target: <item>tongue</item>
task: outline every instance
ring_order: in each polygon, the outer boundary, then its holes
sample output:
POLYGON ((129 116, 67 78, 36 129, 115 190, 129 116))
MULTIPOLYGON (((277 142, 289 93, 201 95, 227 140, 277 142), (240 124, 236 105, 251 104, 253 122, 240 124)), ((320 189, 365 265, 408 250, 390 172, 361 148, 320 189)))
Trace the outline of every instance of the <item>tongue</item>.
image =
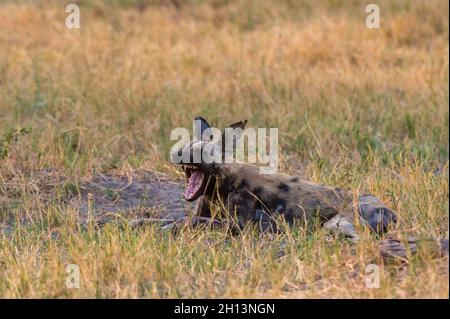
POLYGON ((200 189, 202 185, 203 179, 203 174, 202 172, 198 170, 193 170, 190 175, 187 188, 185 194, 185 199, 189 199, 193 198, 200 189))

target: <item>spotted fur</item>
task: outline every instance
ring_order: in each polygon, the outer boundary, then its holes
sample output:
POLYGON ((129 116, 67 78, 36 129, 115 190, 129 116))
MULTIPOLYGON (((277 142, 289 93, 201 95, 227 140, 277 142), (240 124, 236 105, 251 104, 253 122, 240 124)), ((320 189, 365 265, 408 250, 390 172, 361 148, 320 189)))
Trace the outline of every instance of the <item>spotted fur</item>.
MULTIPOLYGON (((328 229, 335 231, 339 230, 349 237, 354 239, 358 238, 354 224, 357 219, 377 233, 382 233, 397 222, 397 218, 394 212, 387 207, 378 199, 369 195, 362 196, 355 200, 351 194, 338 188, 317 184, 295 177, 280 173, 261 175, 257 166, 246 164, 199 163, 190 165, 204 173, 206 177, 202 195, 197 199, 196 214, 200 216, 211 216, 210 205, 216 203, 223 204, 229 213, 236 216, 241 227, 249 223, 257 222, 263 225, 263 229, 276 229, 276 220, 280 217, 284 218, 288 224, 292 224, 297 221, 301 223, 315 220, 328 229)), ((201 140, 182 147, 192 151, 192 147, 202 147, 201 140)), ((246 121, 242 121, 230 126, 234 128, 237 127, 244 128, 246 121)), ((208 129, 209 125, 203 118, 195 118, 202 121, 202 129, 208 129)))

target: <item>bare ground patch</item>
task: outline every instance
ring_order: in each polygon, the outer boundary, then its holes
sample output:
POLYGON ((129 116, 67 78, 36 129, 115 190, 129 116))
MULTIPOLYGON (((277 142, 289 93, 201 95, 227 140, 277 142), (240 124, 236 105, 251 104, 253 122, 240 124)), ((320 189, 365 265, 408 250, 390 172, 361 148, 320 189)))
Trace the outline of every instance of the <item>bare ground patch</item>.
POLYGON ((17 175, 2 181, 2 188, 0 194, 0 198, 5 205, 0 206, 3 211, 3 220, 0 226, 0 231, 9 232, 17 222, 25 224, 33 220, 33 213, 56 202, 65 210, 76 213, 76 219, 82 224, 86 224, 90 218, 98 224, 103 224, 109 221, 117 219, 133 220, 147 218, 147 220, 161 220, 162 224, 171 222, 184 218, 193 207, 182 198, 183 182, 172 178, 162 173, 144 170, 137 170, 126 174, 118 173, 99 173, 91 177, 87 177, 77 181, 71 180, 64 172, 48 169, 26 177, 17 175), (26 197, 30 198, 30 213, 20 213, 19 218, 14 212, 14 202, 24 201, 26 197))
POLYGON ((80 199, 78 203, 80 214, 83 220, 87 219, 90 213, 94 214, 97 220, 104 222, 108 220, 110 215, 120 215, 125 218, 140 217, 144 217, 176 220, 186 216, 186 212, 193 207, 182 199, 183 185, 182 181, 173 179, 161 173, 149 171, 139 170, 126 175, 106 174, 98 174, 91 179, 85 182, 80 188, 80 199))

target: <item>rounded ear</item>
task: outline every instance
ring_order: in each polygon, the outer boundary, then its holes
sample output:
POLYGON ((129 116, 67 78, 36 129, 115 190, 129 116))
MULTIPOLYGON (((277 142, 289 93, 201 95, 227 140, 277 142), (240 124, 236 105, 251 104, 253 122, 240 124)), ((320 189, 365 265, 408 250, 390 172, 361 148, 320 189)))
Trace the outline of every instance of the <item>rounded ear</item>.
POLYGON ((247 123, 247 120, 243 120, 241 121, 240 121, 236 123, 230 124, 232 125, 228 126, 234 129, 237 128, 241 128, 243 131, 247 123))
POLYGON ((237 142, 241 137, 247 123, 247 120, 243 120, 232 124, 228 127, 223 130, 222 135, 222 147, 223 145, 222 151, 225 152, 226 138, 226 132, 230 130, 231 128, 233 139, 233 150, 236 148, 237 142))
POLYGON ((199 116, 198 116, 194 118, 194 126, 193 124, 194 130, 194 138, 201 140, 204 132, 206 129, 210 129, 210 126, 208 122, 203 118, 199 116))

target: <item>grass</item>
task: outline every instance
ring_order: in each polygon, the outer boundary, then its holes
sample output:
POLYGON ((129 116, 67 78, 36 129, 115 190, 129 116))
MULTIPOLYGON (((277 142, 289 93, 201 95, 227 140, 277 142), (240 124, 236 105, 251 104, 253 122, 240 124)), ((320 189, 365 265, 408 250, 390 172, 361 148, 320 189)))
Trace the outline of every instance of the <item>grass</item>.
MULTIPOLYGON (((354 246, 342 240, 329 241, 321 230, 312 235, 299 228, 272 237, 256 235, 250 228, 234 238, 223 231, 186 228, 175 237, 150 227, 136 230, 109 225, 102 229, 81 229, 76 220, 76 212, 65 204, 67 198, 77 197, 79 183, 97 173, 113 171, 122 173, 139 168, 163 171, 175 177, 179 173, 168 163, 169 133, 175 127, 190 127, 193 116, 202 115, 218 128, 246 117, 252 127, 279 127, 280 170, 318 182, 378 196, 398 212, 402 225, 401 235, 409 231, 448 239, 449 148, 448 3, 444 1, 380 1, 381 29, 366 29, 365 1, 322 1, 313 5, 308 1, 231 1, 81 1, 81 30, 64 28, 66 14, 61 1, 0 1, 0 225, 13 224, 12 233, 0 232, 0 297, 112 298, 123 297, 179 298, 213 297, 324 298, 449 298, 448 258, 433 258, 425 251, 405 264, 384 264, 372 238, 354 246), (366 265, 373 263, 381 268, 381 288, 366 289, 366 265), (81 275, 80 289, 66 289, 66 264, 78 264, 81 275), (53 169, 64 182, 55 196, 48 196, 43 181, 54 178, 53 169)), ((112 189, 105 195, 117 197, 112 189)))

